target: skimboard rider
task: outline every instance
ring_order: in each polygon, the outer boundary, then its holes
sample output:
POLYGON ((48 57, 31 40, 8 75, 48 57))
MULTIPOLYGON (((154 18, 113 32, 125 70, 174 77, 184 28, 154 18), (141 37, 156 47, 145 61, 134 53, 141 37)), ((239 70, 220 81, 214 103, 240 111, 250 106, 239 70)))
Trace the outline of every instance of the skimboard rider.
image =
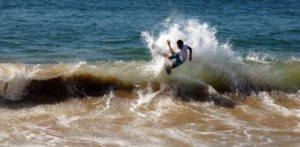
POLYGON ((187 45, 184 44, 182 40, 178 40, 177 43, 177 47, 178 47, 180 51, 177 52, 171 47, 170 42, 168 39, 167 42, 169 49, 172 54, 170 57, 168 54, 163 54, 164 57, 171 60, 171 59, 175 59, 175 60, 171 65, 167 65, 166 68, 167 74, 171 74, 171 69, 175 68, 182 64, 186 61, 187 57, 187 50, 189 50, 189 59, 191 62, 192 58, 192 48, 187 45))

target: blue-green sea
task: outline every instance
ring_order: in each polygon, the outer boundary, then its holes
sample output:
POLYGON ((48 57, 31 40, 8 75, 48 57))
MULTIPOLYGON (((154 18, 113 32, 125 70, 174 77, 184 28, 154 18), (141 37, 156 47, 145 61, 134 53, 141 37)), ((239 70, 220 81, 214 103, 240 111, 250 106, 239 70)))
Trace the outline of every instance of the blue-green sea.
POLYGON ((246 55, 250 52, 265 53, 277 57, 294 57, 299 58, 300 54, 300 4, 298 0, 278 1, 232 1, 228 0, 212 1, 200 1, 196 0, 186 1, 140 1, 136 0, 130 1, 117 1, 103 0, 99 1, 91 0, 84 1, 66 0, 57 0, 47 1, 43 0, 15 1, 4 0, 0 2, 0 61, 12 63, 43 63, 83 61, 97 61, 104 60, 113 61, 122 60, 126 61, 137 60, 151 60, 151 55, 141 36, 141 31, 150 31, 157 34, 161 31, 161 25, 167 17, 173 19, 178 18, 178 21, 186 21, 186 19, 196 19, 203 23, 208 23, 210 27, 217 29, 216 36, 220 42, 224 42, 229 41, 233 51, 246 55))

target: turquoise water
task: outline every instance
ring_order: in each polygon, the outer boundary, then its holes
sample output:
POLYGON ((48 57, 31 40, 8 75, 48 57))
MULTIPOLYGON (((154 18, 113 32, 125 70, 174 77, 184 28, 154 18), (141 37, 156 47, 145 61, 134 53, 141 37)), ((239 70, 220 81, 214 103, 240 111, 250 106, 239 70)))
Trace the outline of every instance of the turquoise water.
POLYGON ((195 19, 202 23, 207 23, 210 28, 216 29, 216 36, 219 42, 224 43, 229 41, 232 50, 244 57, 250 54, 266 54, 275 58, 300 58, 300 2, 296 0, 282 1, 200 1, 193 0, 189 1, 107 1, 109 0, 99 1, 89 0, 80 2, 73 0, 65 0, 61 1, 55 0, 49 1, 31 0, 29 1, 0 1, 0 61, 3 63, 48 63, 67 62, 86 61, 90 62, 101 61, 130 61, 135 60, 150 61, 152 56, 140 32, 147 31, 157 35, 162 31, 164 20, 169 19, 180 21, 185 21, 189 19, 195 19))

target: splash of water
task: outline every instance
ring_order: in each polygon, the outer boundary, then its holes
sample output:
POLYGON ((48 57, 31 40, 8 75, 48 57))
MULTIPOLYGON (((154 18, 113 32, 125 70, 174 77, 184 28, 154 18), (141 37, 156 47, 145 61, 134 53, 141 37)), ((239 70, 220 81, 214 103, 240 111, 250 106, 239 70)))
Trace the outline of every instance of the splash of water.
POLYGON ((166 41, 170 40, 174 49, 177 48, 176 41, 180 39, 193 48, 193 61, 191 62, 187 61, 182 65, 173 70, 183 73, 187 78, 200 79, 206 83, 218 89, 229 89, 241 91, 249 91, 249 89, 267 89, 270 87, 281 87, 275 85, 280 85, 284 87, 291 85, 291 83, 285 83, 284 80, 285 76, 282 70, 262 62, 259 64, 249 64, 244 61, 243 57, 239 55, 239 53, 232 51, 229 42, 221 43, 216 37, 217 32, 215 28, 211 27, 206 23, 201 23, 198 19, 172 18, 167 18, 163 24, 159 33, 149 31, 145 31, 141 33, 152 55, 153 60, 151 62, 150 66, 145 69, 149 69, 158 75, 160 74, 166 61, 162 56, 163 53, 169 53, 168 47, 166 41))

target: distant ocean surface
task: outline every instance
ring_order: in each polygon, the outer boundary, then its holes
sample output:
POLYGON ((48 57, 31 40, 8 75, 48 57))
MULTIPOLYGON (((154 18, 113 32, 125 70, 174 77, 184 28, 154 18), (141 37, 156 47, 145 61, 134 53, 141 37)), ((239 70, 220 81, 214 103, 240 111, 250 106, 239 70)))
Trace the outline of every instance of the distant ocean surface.
POLYGON ((262 1, 254 0, 173 0, 160 1, 156 0, 37 0, 0 0, 0 146, 152 146, 180 146, 237 146, 300 146, 300 0, 266 0, 262 1), (166 75, 165 66, 171 62, 163 57, 164 53, 171 55, 167 45, 167 40, 171 40, 171 46, 178 51, 176 43, 179 38, 192 48, 192 61, 187 61, 173 70, 171 75, 166 75))
POLYGON ((141 31, 152 31, 157 34, 160 30, 161 24, 166 18, 178 18, 178 21, 186 21, 180 18, 190 19, 197 19, 202 23, 208 23, 210 27, 215 28, 217 32, 216 36, 220 42, 224 42, 229 41, 233 51, 246 55, 251 52, 261 53, 265 53, 278 57, 300 57, 300 2, 296 0, 280 1, 199 1, 193 0, 188 2, 184 1, 117 1, 103 0, 99 1, 91 0, 84 1, 66 0, 55 0, 47 1, 41 0, 19 1, 9 1, 5 0, 0 2, 0 62, 27 63, 42 63, 71 62, 80 60, 87 61, 95 61, 106 60, 110 61, 123 60, 129 61, 134 60, 151 60, 151 55, 141 36, 141 31))

